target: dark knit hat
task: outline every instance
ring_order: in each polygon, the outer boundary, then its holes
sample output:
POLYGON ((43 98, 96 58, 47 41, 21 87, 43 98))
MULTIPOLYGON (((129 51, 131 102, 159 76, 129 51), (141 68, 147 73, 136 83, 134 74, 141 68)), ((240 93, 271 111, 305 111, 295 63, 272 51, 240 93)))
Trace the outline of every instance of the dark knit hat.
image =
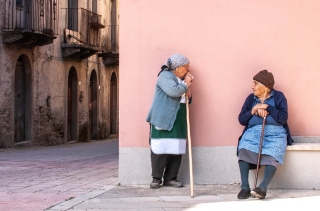
POLYGON ((253 77, 253 80, 255 80, 261 83, 270 89, 273 89, 274 84, 275 82, 274 83, 274 78, 272 73, 267 71, 268 70, 262 70, 253 77))

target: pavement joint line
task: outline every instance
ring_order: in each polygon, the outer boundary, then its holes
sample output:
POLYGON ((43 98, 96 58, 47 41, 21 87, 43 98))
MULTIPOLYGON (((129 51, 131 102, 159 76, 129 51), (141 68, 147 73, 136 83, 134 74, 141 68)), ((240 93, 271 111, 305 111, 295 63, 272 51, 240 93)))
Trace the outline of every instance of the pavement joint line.
POLYGON ((192 198, 189 196, 159 196, 163 201, 167 202, 171 202, 180 201, 178 202, 185 201, 225 201, 225 199, 215 194, 211 195, 202 195, 196 196, 192 198))
POLYGON ((96 197, 104 193, 109 190, 114 188, 116 186, 104 186, 88 193, 81 195, 71 199, 58 204, 47 209, 45 210, 50 211, 55 211, 56 209, 60 211, 65 211, 85 201, 96 197))
POLYGON ((159 197, 133 197, 129 198, 125 197, 119 197, 119 199, 120 201, 125 203, 140 202, 164 202, 164 200, 159 197))

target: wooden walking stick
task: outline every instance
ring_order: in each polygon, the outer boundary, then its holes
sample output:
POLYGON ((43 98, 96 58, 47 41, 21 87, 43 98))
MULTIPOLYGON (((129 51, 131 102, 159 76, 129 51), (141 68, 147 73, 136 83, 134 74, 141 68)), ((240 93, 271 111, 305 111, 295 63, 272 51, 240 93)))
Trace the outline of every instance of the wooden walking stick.
POLYGON ((193 173, 192 156, 192 150, 190 130, 189 110, 189 100, 187 94, 186 96, 186 105, 187 123, 187 134, 188 144, 189 158, 189 162, 190 178, 191 198, 195 197, 194 196, 194 192, 193 183, 194 183, 193 178, 193 173))
POLYGON ((262 149, 263 140, 264 136, 264 131, 266 119, 266 117, 263 117, 262 129, 261 131, 260 144, 258 156, 257 165, 255 178, 254 185, 254 189, 256 188, 258 176, 260 164, 262 149))

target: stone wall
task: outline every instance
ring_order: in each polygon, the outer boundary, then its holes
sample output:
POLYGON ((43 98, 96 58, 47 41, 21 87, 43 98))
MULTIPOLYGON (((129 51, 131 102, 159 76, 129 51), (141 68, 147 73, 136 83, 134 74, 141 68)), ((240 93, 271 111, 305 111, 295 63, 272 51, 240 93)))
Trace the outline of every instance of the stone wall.
MULTIPOLYGON (((61 45, 64 41, 63 31, 65 22, 65 14, 60 14, 59 27, 59 34, 52 44, 27 48, 12 44, 4 44, 0 35, 0 143, 0 147, 11 147, 15 146, 15 102, 15 71, 18 59, 22 56, 26 71, 30 71, 30 80, 25 83, 30 83, 31 87, 30 90, 31 96, 29 100, 31 106, 29 110, 27 109, 26 113, 30 114, 30 124, 26 125, 30 134, 28 139, 23 140, 29 145, 54 145, 67 143, 68 81, 68 75, 71 68, 75 68, 79 85, 76 99, 78 99, 77 110, 78 108, 77 117, 78 122, 77 141, 85 142, 89 140, 89 109, 88 93, 90 82, 90 77, 93 70, 97 73, 97 83, 99 86, 97 100, 97 139, 106 139, 110 134, 110 111, 109 107, 110 77, 113 72, 119 75, 119 67, 116 63, 114 66, 107 66, 103 64, 103 58, 94 55, 86 59, 76 60, 62 58, 61 45)), ((103 24, 107 24, 111 20, 108 16, 109 6, 109 2, 99 2, 98 13, 102 15, 102 20, 103 24)), ((101 39, 104 40, 108 38, 105 32, 101 29, 101 39)), ((59 9, 67 6, 65 1, 59 1, 59 9)), ((81 2, 79 7, 89 7, 89 3, 81 2)), ((0 26, 2 26, 3 19, 0 19, 0 26)), ((0 6, 4 1, 0 0, 0 6)))

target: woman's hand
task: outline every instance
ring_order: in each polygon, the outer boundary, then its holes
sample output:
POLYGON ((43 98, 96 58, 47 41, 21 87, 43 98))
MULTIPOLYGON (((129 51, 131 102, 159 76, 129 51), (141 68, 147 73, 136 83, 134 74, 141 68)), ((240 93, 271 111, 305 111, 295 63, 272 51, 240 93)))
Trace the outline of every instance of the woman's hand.
POLYGON ((257 115, 261 117, 265 117, 269 114, 268 111, 264 110, 266 109, 258 108, 256 114, 257 115))
POLYGON ((260 103, 256 105, 252 108, 251 114, 253 115, 257 115, 263 117, 265 117, 270 113, 266 110, 268 106, 268 104, 262 104, 260 103))
POLYGON ((184 83, 188 86, 190 86, 193 80, 193 77, 191 73, 189 72, 188 72, 185 77, 184 79, 184 83))
POLYGON ((191 93, 191 89, 189 87, 187 92, 186 93, 186 97, 187 95, 188 99, 190 99, 192 95, 191 93))

